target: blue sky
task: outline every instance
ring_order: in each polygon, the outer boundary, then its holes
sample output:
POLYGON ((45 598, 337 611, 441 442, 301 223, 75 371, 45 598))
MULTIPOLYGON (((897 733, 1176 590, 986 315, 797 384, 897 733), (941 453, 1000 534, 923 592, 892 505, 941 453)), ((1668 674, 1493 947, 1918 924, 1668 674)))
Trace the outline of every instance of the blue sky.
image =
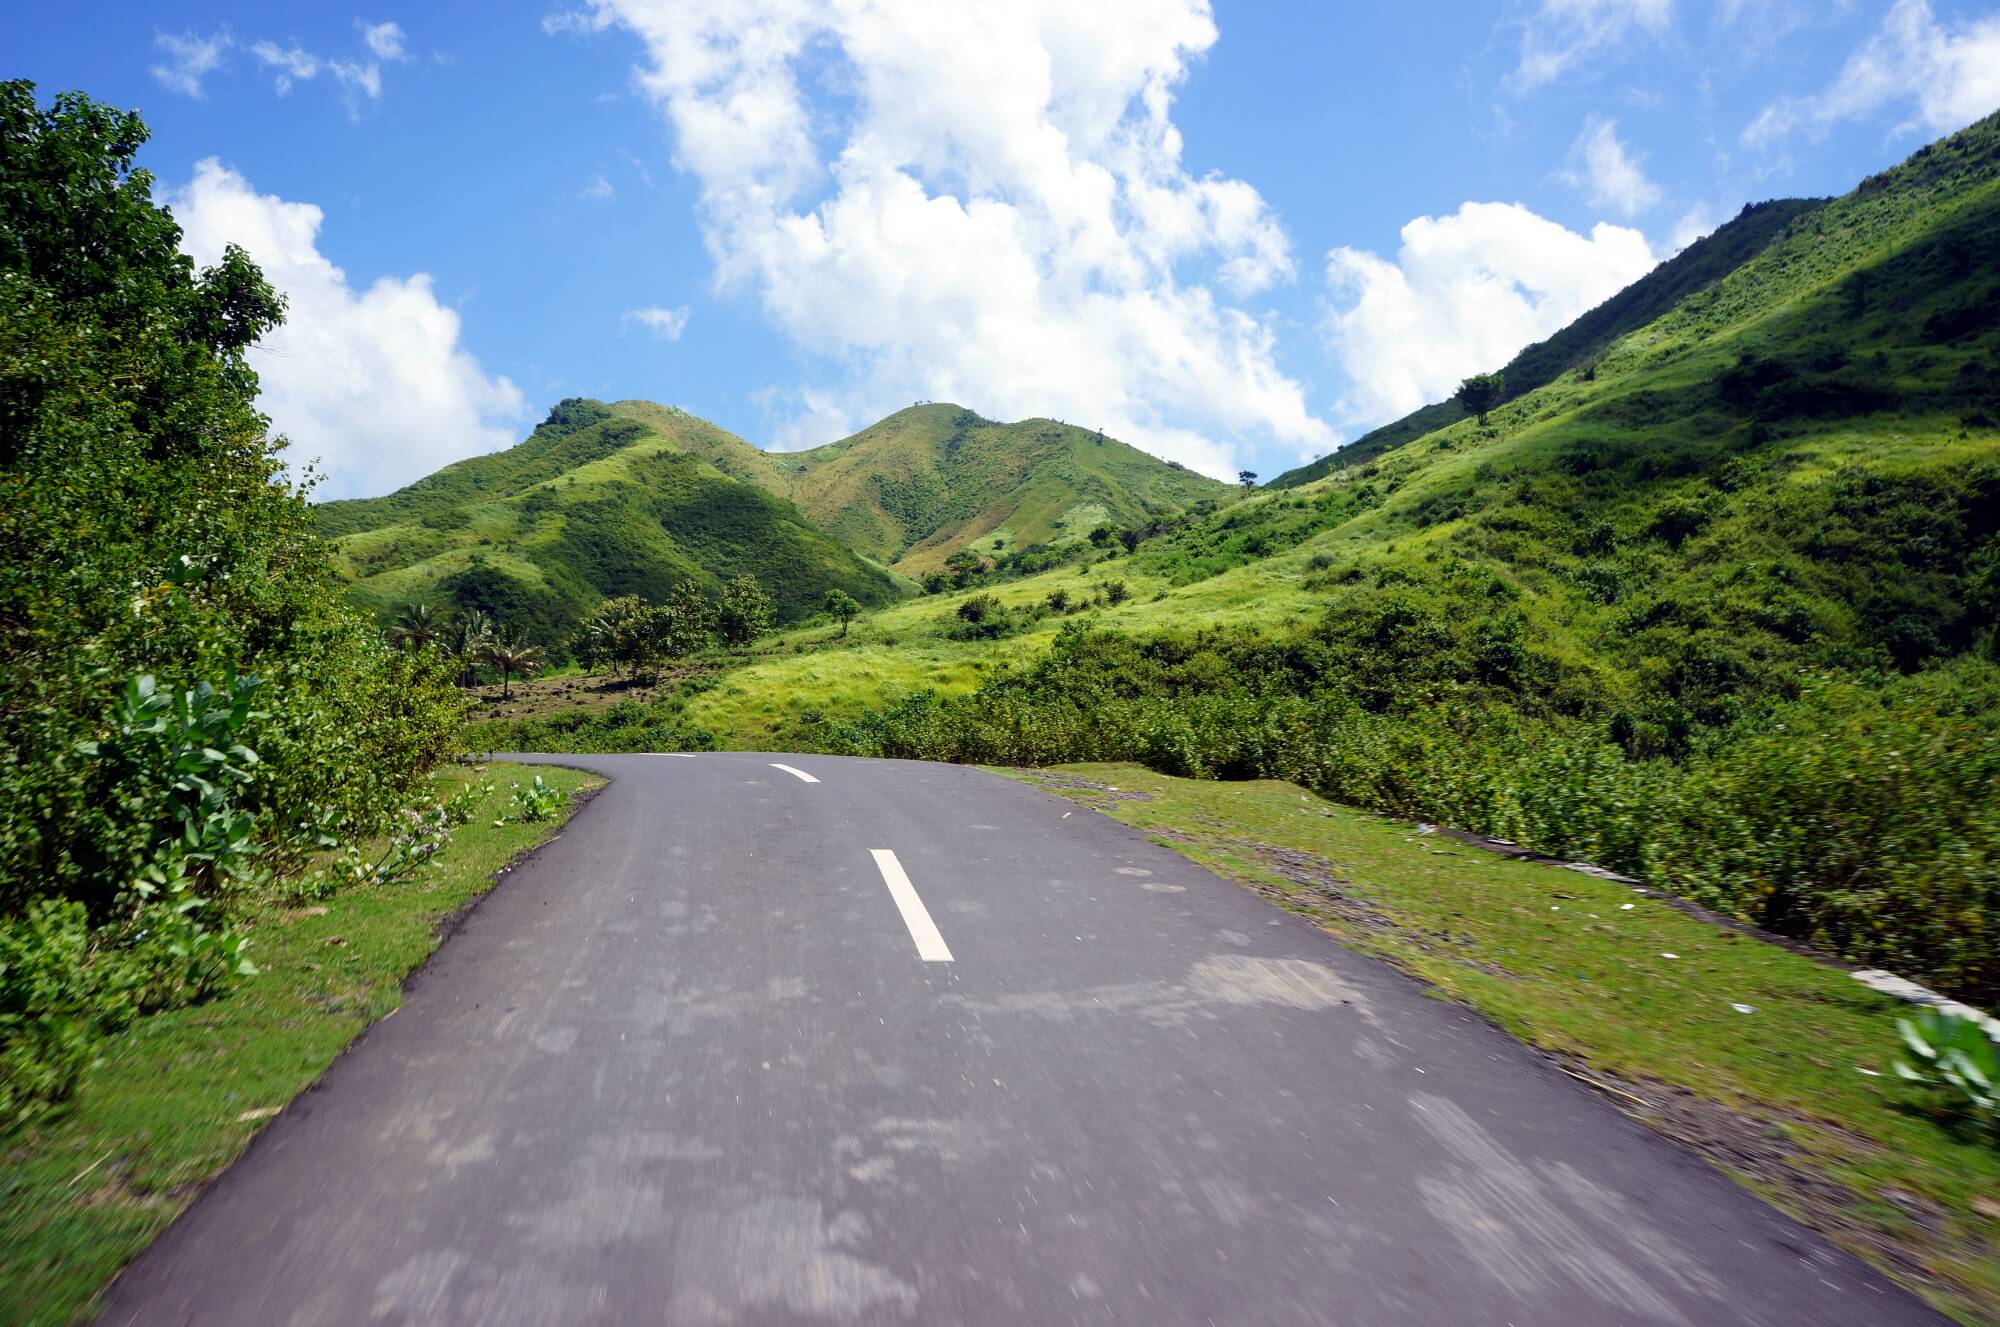
POLYGON ((1528 0, 1496 5, 1249 4, 1222 0, 1027 0, 947 5, 931 0, 640 0, 399 8, 206 3, 98 6, 88 27, 51 5, 14 16, 10 75, 143 109, 155 135, 144 156, 201 260, 241 242, 292 299, 293 323, 256 353, 269 414, 325 475, 322 497, 380 493, 454 459, 516 441, 561 396, 642 397, 678 405, 766 446, 830 441, 916 399, 956 400, 992 417, 1052 416, 1096 427, 1216 474, 1285 469, 1505 361, 1754 199, 1835 192, 2000 105, 2000 5, 1931 0, 1528 0))

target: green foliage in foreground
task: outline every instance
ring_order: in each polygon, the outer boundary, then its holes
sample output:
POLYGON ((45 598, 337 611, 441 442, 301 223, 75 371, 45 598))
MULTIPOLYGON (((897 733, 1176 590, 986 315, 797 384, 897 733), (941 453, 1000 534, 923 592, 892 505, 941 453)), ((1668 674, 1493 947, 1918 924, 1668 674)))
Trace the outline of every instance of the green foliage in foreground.
POLYGON ((1635 759, 1596 722, 1568 717, 1537 699, 1554 689, 1555 664, 1475 623, 1458 638, 1424 631, 1384 635, 1399 611, 1388 603, 1366 624, 1338 618, 1294 642, 1245 641, 1227 634, 1147 639, 1067 628, 1045 659, 990 679, 969 697, 914 696, 855 721, 807 727, 799 741, 835 753, 1015 765, 1124 760, 1185 777, 1286 779, 1351 805, 1453 824, 1646 877, 1719 909, 1863 962, 1888 966, 1979 1000, 2000 997, 2000 806, 1988 793, 2000 783, 2000 665, 1972 660, 1912 677, 1805 681, 1799 698, 1700 737, 1682 760, 1635 759))
POLYGON ((145 1012, 211 997, 249 967, 236 919, 245 907, 331 841, 376 831, 452 743, 462 711, 436 654, 395 652, 364 617, 342 606, 329 556, 254 407, 257 385, 245 352, 281 319, 282 303, 244 252, 231 247, 216 267, 197 273, 135 156, 147 134, 140 119, 71 93, 39 107, 29 83, 0 83, 0 548, 0 918, 0 1126, 21 1121, 70 1090, 95 1038, 145 1012))
MULTIPOLYGON (((438 946, 440 924, 494 884, 495 873, 553 833, 561 821, 516 822, 509 783, 538 773, 564 801, 602 781, 573 770, 493 766, 481 771, 445 766, 418 789, 432 815, 444 807, 459 824, 444 847, 411 867, 356 878, 312 906, 298 907, 281 895, 246 898, 235 923, 251 937, 261 975, 238 984, 226 999, 163 1011, 93 1044, 66 1106, 0 1138, 0 1320, 12 1327, 63 1327, 88 1320, 96 1295, 246 1147, 266 1119, 308 1087, 358 1034, 399 1005, 403 980, 438 946)), ((395 835, 354 844, 362 863, 393 863, 395 835)), ((53 946, 37 943, 31 952, 46 960, 53 946)), ((14 953, 0 937, 0 962, 14 953)))
POLYGON ((1953 1097, 1955 1106, 1985 1131, 1991 1140, 2000 1144, 2000 1050, 1984 1026, 1967 1017, 1935 1009, 1922 1010, 1914 1019, 1898 1019, 1898 1032, 1916 1066, 1899 1059, 1894 1066, 1900 1079, 1943 1089, 1953 1097))

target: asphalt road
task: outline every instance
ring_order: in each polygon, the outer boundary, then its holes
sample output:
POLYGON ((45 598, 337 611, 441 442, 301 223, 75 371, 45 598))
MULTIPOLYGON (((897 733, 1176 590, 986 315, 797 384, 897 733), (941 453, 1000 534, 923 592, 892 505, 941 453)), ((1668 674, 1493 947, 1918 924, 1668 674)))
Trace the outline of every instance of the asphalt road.
POLYGON ((1907 1294, 1640 1127, 1489 1025, 1120 825, 1007 779, 962 767, 802 756, 561 757, 615 780, 568 828, 486 898, 414 983, 406 1002, 285 1113, 113 1288, 102 1321, 117 1324, 761 1324, 885 1322, 1000 1324, 1868 1324, 1941 1323, 1907 1294))

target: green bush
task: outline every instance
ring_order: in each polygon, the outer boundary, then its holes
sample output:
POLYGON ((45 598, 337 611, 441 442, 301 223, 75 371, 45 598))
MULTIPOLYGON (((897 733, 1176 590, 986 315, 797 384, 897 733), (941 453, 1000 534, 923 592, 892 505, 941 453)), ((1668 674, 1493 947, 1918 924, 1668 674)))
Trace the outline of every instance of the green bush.
POLYGON ((331 557, 256 408, 257 382, 245 354, 282 316, 282 301, 240 249, 200 273, 180 251, 180 231, 133 160, 147 133, 139 118, 70 93, 41 108, 29 83, 0 83, 0 547, 0 815, 0 923, 8 935, 0 1034, 11 1119, 71 1089, 89 1029, 114 1026, 121 1014, 206 997, 249 968, 231 918, 244 898, 302 871, 311 852, 379 829, 453 743, 462 708, 436 651, 398 652, 342 600, 331 557))
POLYGON ((1680 759, 1634 758, 1609 724, 1552 710, 1520 680, 1555 668, 1518 637, 1529 668, 1481 668, 1492 639, 1392 592, 1333 613, 1319 631, 1281 642, 1209 634, 1144 639, 1069 625, 1041 661, 988 679, 973 696, 947 699, 921 692, 847 723, 807 725, 794 740, 834 753, 1000 764, 1130 760, 1192 778, 1288 778, 1341 802, 1502 836, 1538 850, 1644 876, 1725 912, 1862 962, 1885 964, 1974 1000, 2000 996, 2000 667, 1974 659, 1919 675, 1803 680, 1799 696, 1719 729, 1696 730, 1680 759))

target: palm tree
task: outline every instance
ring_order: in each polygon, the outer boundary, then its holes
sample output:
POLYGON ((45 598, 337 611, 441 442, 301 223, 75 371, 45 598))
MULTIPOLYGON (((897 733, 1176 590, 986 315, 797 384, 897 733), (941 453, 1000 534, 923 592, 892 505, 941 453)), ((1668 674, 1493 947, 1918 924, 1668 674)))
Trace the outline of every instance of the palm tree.
POLYGON ((406 606, 388 633, 389 642, 416 652, 426 646, 439 642, 443 634, 443 624, 432 603, 420 601, 406 606))
POLYGON ((475 670, 494 634, 493 621, 485 614, 476 610, 468 610, 461 613, 454 618, 444 638, 444 646, 448 654, 459 661, 461 668, 459 685, 470 686, 476 678, 475 670))
POLYGON ((527 676, 540 668, 542 661, 542 647, 529 644, 516 632, 503 628, 494 633, 484 650, 485 658, 503 673, 503 700, 511 698, 510 684, 511 676, 517 673, 527 676))

